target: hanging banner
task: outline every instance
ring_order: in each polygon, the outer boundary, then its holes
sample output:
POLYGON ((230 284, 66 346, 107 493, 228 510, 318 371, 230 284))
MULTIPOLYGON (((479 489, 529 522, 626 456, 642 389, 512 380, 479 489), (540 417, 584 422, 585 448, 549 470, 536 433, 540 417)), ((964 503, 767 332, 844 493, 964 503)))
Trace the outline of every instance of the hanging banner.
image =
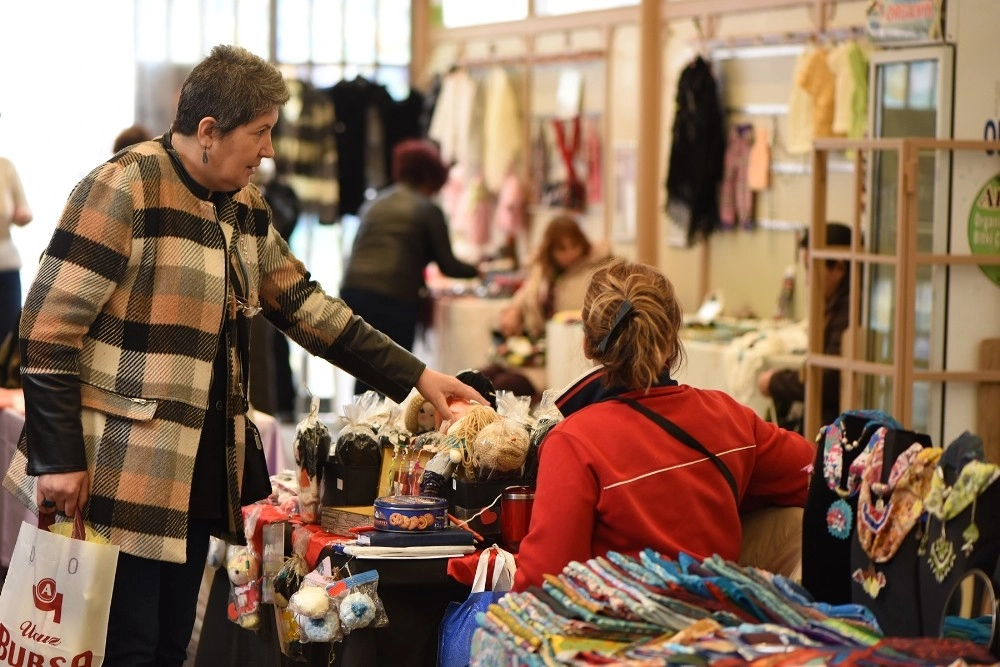
POLYGON ((944 0, 874 0, 869 3, 866 13, 866 24, 869 37, 874 43, 905 43, 909 44, 939 42, 943 40, 943 10, 944 0))
MULTIPOLYGON (((985 184, 976 197, 971 208, 968 225, 968 235, 971 253, 975 255, 980 254, 1000 254, 1000 173, 985 184)), ((1000 286, 1000 265, 981 265, 980 269, 993 282, 1000 286)))

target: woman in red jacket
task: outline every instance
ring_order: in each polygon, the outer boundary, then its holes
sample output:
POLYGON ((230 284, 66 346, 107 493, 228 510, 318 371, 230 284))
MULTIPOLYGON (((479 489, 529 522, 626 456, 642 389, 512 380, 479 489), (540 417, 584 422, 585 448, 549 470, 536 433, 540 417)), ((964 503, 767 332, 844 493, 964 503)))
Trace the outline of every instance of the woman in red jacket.
POLYGON ((548 433, 541 448, 535 502, 528 534, 520 546, 514 590, 540 584, 544 573, 558 574, 570 561, 581 561, 613 551, 634 555, 647 547, 673 558, 681 551, 700 559, 715 554, 734 561, 738 558, 742 535, 740 513, 765 505, 804 506, 808 480, 806 468, 813 460, 814 446, 803 437, 766 422, 725 393, 680 385, 669 376, 684 357, 679 335, 682 316, 671 282, 653 267, 615 259, 595 270, 583 306, 585 355, 602 365, 595 375, 600 380, 602 398, 567 416, 548 433))

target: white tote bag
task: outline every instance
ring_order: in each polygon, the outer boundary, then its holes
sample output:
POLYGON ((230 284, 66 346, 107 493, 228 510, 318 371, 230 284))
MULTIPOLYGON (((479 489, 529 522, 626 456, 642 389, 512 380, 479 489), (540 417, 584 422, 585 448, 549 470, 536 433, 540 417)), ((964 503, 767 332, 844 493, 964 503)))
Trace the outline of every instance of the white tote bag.
POLYGON ((43 665, 64 665, 68 667, 96 667, 103 664, 110 608, 119 550, 117 546, 84 541, 85 530, 81 516, 78 511, 71 538, 22 522, 6 579, 0 597, 0 664, 43 665))

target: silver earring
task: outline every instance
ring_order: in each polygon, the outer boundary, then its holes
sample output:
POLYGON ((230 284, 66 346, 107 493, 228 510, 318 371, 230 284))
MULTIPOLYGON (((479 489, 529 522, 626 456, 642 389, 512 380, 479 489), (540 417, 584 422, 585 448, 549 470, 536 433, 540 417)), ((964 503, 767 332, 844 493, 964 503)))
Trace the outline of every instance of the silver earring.
POLYGON ((203 164, 208 164, 209 159, 208 156, 207 152, 207 148, 203 148, 202 160, 203 164))

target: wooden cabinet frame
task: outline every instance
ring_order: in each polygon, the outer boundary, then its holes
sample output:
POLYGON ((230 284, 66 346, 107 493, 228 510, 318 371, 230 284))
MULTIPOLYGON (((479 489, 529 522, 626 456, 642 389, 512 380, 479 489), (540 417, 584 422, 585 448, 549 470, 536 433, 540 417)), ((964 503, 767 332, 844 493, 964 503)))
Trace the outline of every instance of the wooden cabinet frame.
POLYGON ((913 416, 913 386, 915 382, 1000 382, 1000 370, 917 369, 914 362, 916 286, 918 266, 1000 265, 1000 254, 938 253, 920 252, 917 246, 917 196, 919 188, 917 163, 920 152, 1000 151, 1000 143, 969 140, 914 138, 857 140, 821 139, 815 140, 812 161, 813 187, 809 260, 811 275, 819 276, 825 259, 846 260, 852 275, 848 332, 841 356, 825 355, 823 343, 824 297, 822 280, 810 280, 808 354, 806 364, 806 433, 816 433, 821 425, 821 379, 824 368, 842 371, 842 394, 850 402, 842 408, 864 408, 859 391, 859 376, 883 376, 891 379, 891 412, 905 426, 911 425, 913 416), (894 252, 873 253, 863 249, 861 240, 865 217, 866 163, 878 151, 895 151, 898 155, 897 193, 896 246, 894 252), (881 264, 894 267, 893 362, 889 363, 870 362, 861 358, 863 351, 858 342, 863 331, 859 304, 865 265, 881 264), (851 223, 853 234, 851 248, 825 246, 825 233, 828 190, 828 161, 831 153, 853 150, 855 155, 856 203, 851 223))

